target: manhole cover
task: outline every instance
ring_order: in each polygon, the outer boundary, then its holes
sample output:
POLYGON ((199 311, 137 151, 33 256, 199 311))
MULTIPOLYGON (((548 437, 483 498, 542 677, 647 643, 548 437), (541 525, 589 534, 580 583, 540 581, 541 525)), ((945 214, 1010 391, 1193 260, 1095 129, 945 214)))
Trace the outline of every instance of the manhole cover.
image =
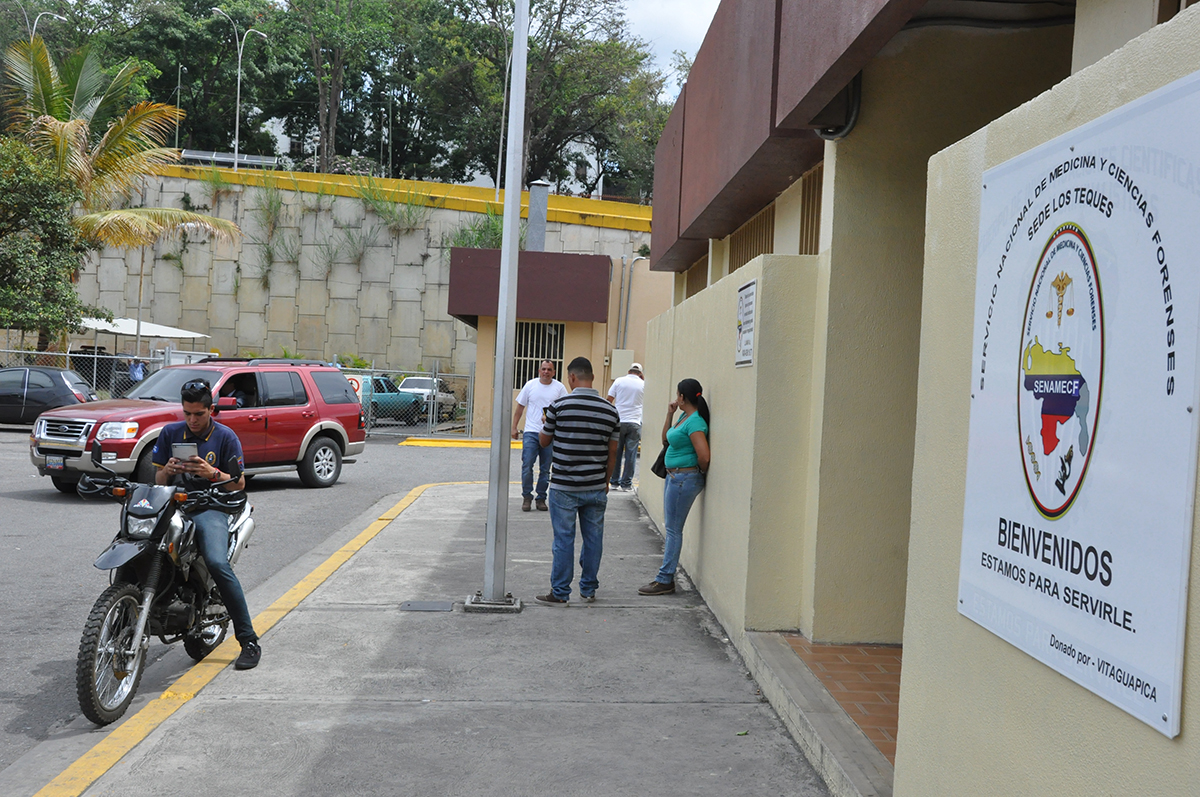
POLYGON ((451 612, 453 609, 453 601, 405 601, 399 607, 401 611, 430 612, 451 612))

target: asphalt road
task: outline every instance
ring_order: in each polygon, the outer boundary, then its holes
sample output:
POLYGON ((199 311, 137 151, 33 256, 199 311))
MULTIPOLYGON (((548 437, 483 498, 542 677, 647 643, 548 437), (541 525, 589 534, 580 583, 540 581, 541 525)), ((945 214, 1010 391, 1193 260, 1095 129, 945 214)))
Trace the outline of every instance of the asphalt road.
MULTIPOLYGON (((0 427, 0 619, 0 772, 52 734, 83 722, 75 698, 75 659, 83 624, 94 600, 108 584, 108 575, 91 565, 115 534, 119 505, 106 502, 85 502, 75 496, 59 494, 47 478, 38 477, 28 458, 28 428, 0 427)), ((286 582, 305 556, 331 539, 362 531, 361 516, 380 500, 430 482, 486 480, 488 476, 488 449, 401 447, 397 438, 371 438, 357 462, 344 466, 339 483, 328 489, 305 489, 295 474, 257 475, 248 489, 257 524, 256 534, 236 569, 248 594, 277 575, 286 582)), ((160 690, 189 663, 179 644, 167 647, 154 640, 139 695, 140 699, 160 690)), ((519 451, 512 461, 513 477, 519 479, 519 451)))

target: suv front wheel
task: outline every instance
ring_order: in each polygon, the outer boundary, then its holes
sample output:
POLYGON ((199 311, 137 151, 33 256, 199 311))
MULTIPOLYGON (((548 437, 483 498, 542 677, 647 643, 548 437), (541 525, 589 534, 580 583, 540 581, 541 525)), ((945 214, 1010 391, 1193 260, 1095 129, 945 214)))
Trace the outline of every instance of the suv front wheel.
POLYGON ((301 462, 298 470, 302 482, 308 487, 317 488, 329 487, 337 481, 340 475, 342 460, 341 451, 337 443, 327 437, 317 437, 312 441, 301 462))

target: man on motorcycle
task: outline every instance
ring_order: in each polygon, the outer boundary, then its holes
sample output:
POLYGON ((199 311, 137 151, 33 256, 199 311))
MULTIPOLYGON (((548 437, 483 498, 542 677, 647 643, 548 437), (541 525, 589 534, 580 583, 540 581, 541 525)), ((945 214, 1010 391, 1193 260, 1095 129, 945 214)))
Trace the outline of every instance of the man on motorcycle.
MULTIPOLYGON (((156 468, 156 483, 162 485, 173 483, 189 490, 201 489, 210 483, 237 478, 222 488, 228 491, 243 490, 245 485, 243 453, 237 434, 212 418, 212 388, 205 380, 195 380, 182 385, 181 397, 185 420, 166 425, 157 439, 152 454, 152 461, 156 468), (199 454, 183 461, 171 455, 173 443, 195 443, 199 454), (230 470, 227 474, 218 467, 218 463, 230 470)), ((196 528, 198 546, 233 623, 236 638, 243 648, 235 664, 236 670, 251 669, 258 665, 261 652, 242 588, 227 559, 229 540, 229 515, 210 508, 190 516, 196 528)))

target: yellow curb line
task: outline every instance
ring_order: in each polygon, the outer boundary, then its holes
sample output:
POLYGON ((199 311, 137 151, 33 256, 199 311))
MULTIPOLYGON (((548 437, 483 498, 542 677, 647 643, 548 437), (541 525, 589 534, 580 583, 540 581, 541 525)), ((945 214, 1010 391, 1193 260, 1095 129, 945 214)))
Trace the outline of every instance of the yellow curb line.
MULTIPOLYGON (((491 448, 491 440, 468 440, 437 438, 409 438, 396 445, 403 446, 427 447, 472 448, 491 448)), ((522 441, 515 440, 510 443, 510 449, 519 450, 522 446, 522 441)))
MULTIPOLYGON (((77 797, 209 683, 237 657, 241 646, 231 637, 203 660, 195 665, 159 696, 116 728, 37 793, 33 797, 77 797)), ((396 518, 430 487, 487 483, 467 481, 424 484, 412 489, 406 496, 301 580, 254 619, 255 630, 263 635, 298 605, 396 518)))

